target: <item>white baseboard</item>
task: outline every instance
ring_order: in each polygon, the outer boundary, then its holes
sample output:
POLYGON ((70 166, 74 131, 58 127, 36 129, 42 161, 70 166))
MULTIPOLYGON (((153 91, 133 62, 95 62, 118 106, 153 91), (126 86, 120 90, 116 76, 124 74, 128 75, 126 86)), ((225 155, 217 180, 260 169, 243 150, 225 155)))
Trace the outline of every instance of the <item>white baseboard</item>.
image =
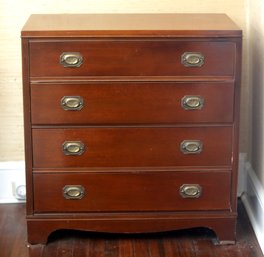
POLYGON ((0 162, 0 204, 3 203, 12 203, 25 202, 24 194, 25 190, 25 162, 23 161, 17 161, 13 162, 0 162))
POLYGON ((264 188, 261 184, 250 164, 251 163, 245 162, 243 167, 241 166, 240 170, 245 174, 241 176, 244 177, 244 182, 242 182, 244 188, 244 192, 241 197, 246 210, 258 241, 263 253, 264 253, 264 188))
POLYGON ((246 169, 247 159, 247 154, 245 153, 240 153, 239 156, 239 166, 238 181, 237 196, 240 197, 241 197, 244 192, 246 191, 247 181, 247 173, 246 169))

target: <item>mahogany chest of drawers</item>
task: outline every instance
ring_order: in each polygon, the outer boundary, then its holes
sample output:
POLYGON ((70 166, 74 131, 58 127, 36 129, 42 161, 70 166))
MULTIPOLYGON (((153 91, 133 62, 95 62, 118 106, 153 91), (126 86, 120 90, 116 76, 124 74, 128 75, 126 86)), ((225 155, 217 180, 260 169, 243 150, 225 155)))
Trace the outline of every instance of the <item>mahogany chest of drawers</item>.
POLYGON ((27 211, 28 241, 33 244, 45 243, 52 232, 61 229, 74 229, 103 232, 124 233, 158 232, 195 227, 207 227, 215 231, 220 243, 231 243, 235 241, 236 210, 236 192, 238 161, 238 129, 241 53, 241 32, 227 16, 218 14, 95 14, 91 15, 32 15, 22 30, 23 75, 27 188, 27 211))

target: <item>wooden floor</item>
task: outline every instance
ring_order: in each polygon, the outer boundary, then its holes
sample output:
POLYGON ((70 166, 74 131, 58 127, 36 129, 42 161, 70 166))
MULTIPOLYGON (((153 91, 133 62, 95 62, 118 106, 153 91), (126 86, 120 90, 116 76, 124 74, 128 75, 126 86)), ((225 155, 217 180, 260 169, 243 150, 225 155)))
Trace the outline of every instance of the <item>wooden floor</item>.
POLYGON ((251 227, 244 209, 240 201, 239 204, 239 214, 237 230, 237 241, 236 245, 228 246, 216 246, 211 243, 214 238, 214 234, 209 230, 205 229, 196 229, 165 233, 141 235, 118 235, 100 234, 81 232, 65 231, 52 235, 48 244, 44 247, 39 245, 27 247, 26 238, 25 208, 24 204, 20 204, 0 205, 0 257, 263 257, 261 251, 251 227))

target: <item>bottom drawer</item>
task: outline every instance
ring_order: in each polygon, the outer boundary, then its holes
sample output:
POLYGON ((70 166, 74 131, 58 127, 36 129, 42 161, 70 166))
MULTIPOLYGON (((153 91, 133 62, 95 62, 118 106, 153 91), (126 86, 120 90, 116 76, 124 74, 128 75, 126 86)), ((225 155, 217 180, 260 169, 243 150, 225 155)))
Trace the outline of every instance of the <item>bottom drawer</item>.
POLYGON ((36 213, 53 212, 78 212, 139 211, 182 211, 205 210, 226 210, 230 208, 230 193, 231 177, 229 171, 173 172, 142 172, 134 173, 130 172, 112 173, 108 172, 106 173, 87 173, 83 172, 69 173, 55 173, 51 174, 39 173, 34 173, 34 209, 36 213))

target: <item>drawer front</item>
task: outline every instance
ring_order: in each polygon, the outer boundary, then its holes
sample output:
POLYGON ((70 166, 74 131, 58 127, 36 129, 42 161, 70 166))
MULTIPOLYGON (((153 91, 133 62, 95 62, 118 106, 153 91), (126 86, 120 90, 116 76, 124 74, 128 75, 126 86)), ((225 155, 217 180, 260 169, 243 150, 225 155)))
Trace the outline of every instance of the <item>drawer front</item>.
POLYGON ((227 166, 231 165, 232 155, 232 143, 233 126, 227 126, 225 127, 205 127, 193 128, 189 127, 179 128, 172 127, 162 128, 154 127, 150 128, 144 127, 117 127, 71 128, 65 129, 61 128, 35 129, 32 130, 33 138, 33 167, 38 168, 92 167, 133 167, 172 166, 227 166))
POLYGON ((234 87, 232 83, 126 83, 122 82, 120 83, 111 83, 67 84, 58 84, 32 85, 31 89, 32 121, 33 124, 121 124, 167 123, 222 122, 233 122, 233 107, 234 87))
POLYGON ((60 76, 223 76, 233 76, 234 72, 235 52, 235 42, 202 41, 152 40, 75 40, 71 41, 30 41, 30 77, 60 76), (64 67, 66 61, 69 67, 64 67))
POLYGON ((34 211, 38 213, 49 212, 80 212, 119 211, 184 211, 207 210, 226 210, 230 208, 230 173, 226 171, 208 172, 198 171, 200 172, 188 172, 124 173, 74 173, 34 174, 34 211))

